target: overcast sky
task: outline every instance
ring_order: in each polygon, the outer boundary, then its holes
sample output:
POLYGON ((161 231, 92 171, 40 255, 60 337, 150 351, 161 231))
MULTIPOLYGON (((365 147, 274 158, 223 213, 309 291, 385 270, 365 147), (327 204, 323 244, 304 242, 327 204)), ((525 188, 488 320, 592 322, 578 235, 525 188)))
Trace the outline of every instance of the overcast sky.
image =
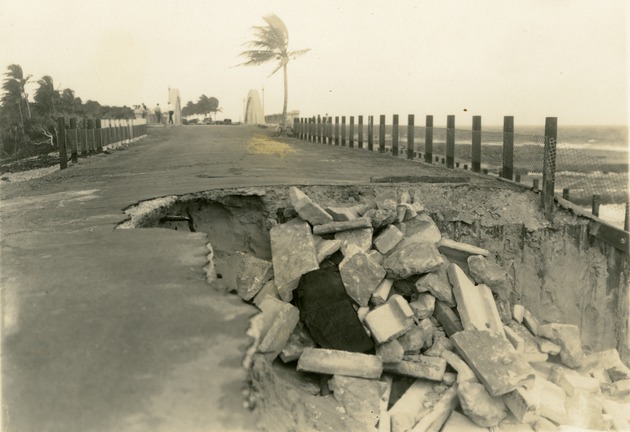
POLYGON ((270 76, 273 66, 232 67, 243 61, 238 55, 252 35, 251 26, 264 24, 261 17, 274 12, 283 19, 290 32, 290 49, 311 48, 310 52, 289 64, 289 110, 298 109, 304 115, 360 115, 399 114, 434 115, 436 124, 445 124, 447 114, 456 114, 457 126, 470 125, 471 115, 482 115, 484 124, 501 124, 504 115, 514 115, 516 124, 542 125, 546 116, 557 116, 560 124, 627 124, 629 52, 627 39, 628 11, 624 0, 434 0, 386 1, 364 0, 235 0, 221 1, 199 0, 104 0, 97 2, 81 0, 0 0, 0 68, 16 62, 36 80, 50 74, 59 88, 72 88, 84 101, 90 99, 111 105, 166 104, 168 86, 179 88, 183 104, 204 94, 218 98, 224 113, 218 117, 242 118, 243 101, 249 89, 263 90, 266 114, 282 111, 282 73, 270 76))

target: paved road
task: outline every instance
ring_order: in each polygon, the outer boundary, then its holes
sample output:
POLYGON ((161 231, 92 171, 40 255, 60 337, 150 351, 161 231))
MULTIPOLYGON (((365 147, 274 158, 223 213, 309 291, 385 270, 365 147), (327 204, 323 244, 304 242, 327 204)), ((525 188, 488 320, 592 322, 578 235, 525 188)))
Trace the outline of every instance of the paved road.
MULTIPOLYGON (((253 416, 242 406, 243 371, 239 364, 248 341, 245 335, 247 320, 256 310, 231 296, 224 296, 208 288, 202 268, 206 261, 205 234, 150 229, 115 231, 114 226, 124 219, 123 209, 141 200, 155 197, 224 187, 269 184, 324 184, 369 182, 370 176, 423 174, 452 175, 444 170, 369 152, 286 140, 287 146, 256 136, 270 133, 259 128, 207 126, 150 129, 149 137, 128 147, 82 161, 68 170, 28 182, 3 185, 0 194, 1 203, 2 365, 4 431, 166 431, 255 430, 253 416)), ((482 184, 490 181, 476 176, 473 181, 482 184)))

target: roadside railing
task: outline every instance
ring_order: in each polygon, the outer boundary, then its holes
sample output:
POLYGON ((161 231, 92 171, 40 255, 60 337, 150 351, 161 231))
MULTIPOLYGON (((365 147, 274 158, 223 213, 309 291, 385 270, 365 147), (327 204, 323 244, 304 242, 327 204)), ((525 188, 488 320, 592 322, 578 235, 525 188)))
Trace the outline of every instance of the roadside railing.
MULTIPOLYGON (((399 115, 392 115, 391 123, 387 123, 385 115, 376 116, 318 116, 294 119, 294 136, 305 141, 380 152, 429 164, 440 164, 450 169, 461 169, 494 176, 503 181, 511 182, 541 193, 541 206, 548 220, 552 220, 554 201, 577 212, 605 223, 599 217, 600 193, 593 189, 591 215, 581 207, 569 202, 569 190, 571 161, 564 158, 565 154, 558 152, 557 117, 546 117, 544 135, 527 135, 514 133, 514 117, 505 115, 502 131, 482 131, 481 116, 473 116, 471 130, 455 129, 455 116, 448 115, 446 128, 434 127, 433 116, 427 114, 424 126, 415 126, 415 115, 409 114, 405 125, 400 123, 399 115)), ((629 222, 627 193, 627 168, 617 181, 614 176, 607 176, 617 184, 604 186, 610 189, 615 188, 622 193, 614 198, 625 205, 624 231, 611 226, 616 231, 606 236, 608 241, 627 251, 629 222)))
POLYGON ((106 149, 134 142, 147 135, 147 124, 146 119, 82 119, 70 118, 68 122, 64 117, 58 117, 57 122, 57 139, 60 157, 60 169, 67 169, 68 159, 73 163, 78 163, 79 157, 87 157, 94 154, 102 153, 106 149))

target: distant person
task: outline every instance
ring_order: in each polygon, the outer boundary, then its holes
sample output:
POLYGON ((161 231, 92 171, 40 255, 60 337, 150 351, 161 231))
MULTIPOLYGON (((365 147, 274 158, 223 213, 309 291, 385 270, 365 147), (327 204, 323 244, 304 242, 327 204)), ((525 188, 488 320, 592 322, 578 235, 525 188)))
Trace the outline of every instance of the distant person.
POLYGON ((173 124, 173 120, 174 110, 170 102, 168 102, 168 122, 169 124, 173 124))
POLYGON ((144 103, 142 103, 142 118, 145 119, 147 115, 148 111, 148 109, 144 103))
POLYGON ((156 121, 158 124, 161 123, 162 118, 162 114, 161 109, 159 103, 158 103, 155 108, 154 111, 156 117, 156 121))

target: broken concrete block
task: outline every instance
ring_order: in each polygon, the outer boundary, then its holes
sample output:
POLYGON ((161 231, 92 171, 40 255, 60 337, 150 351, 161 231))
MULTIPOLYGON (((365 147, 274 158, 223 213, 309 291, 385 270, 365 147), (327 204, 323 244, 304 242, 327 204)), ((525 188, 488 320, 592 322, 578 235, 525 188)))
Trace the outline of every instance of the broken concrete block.
POLYGON ((413 219, 417 216, 417 212, 414 205, 407 203, 397 205, 397 222, 400 223, 409 220, 413 219))
POLYGON ((465 330, 454 334, 451 338, 458 352, 475 373, 475 374, 485 386, 492 396, 499 396, 509 392, 522 385, 531 389, 534 376, 534 371, 529 364, 522 360, 516 351, 504 336, 494 332, 471 330, 465 330))
POLYGON ((414 325, 405 333, 397 339, 400 343, 404 350, 404 354, 419 354, 425 344, 425 334, 423 330, 418 326, 414 325))
POLYGON ((377 262, 382 265, 384 261, 385 257, 381 253, 374 249, 371 249, 367 254, 368 256, 377 262))
POLYGON ((397 217, 396 219, 398 223, 403 222, 405 218, 406 211, 407 211, 406 207, 402 205, 398 205, 396 209, 397 213, 397 217))
POLYGON ((318 225, 333 221, 332 216, 327 213, 321 206, 313 202, 309 197, 296 187, 291 187, 289 190, 289 198, 293 207, 300 217, 313 225, 318 225))
POLYGON ((613 382, 620 380, 630 379, 630 370, 621 360, 618 352, 615 348, 606 350, 585 355, 580 369, 580 373, 592 373, 597 370, 602 371, 606 371, 613 382))
POLYGON ((391 420, 390 416, 388 412, 390 396, 391 396, 393 379, 390 375, 384 375, 381 380, 386 386, 385 391, 383 392, 379 406, 380 413, 379 418, 378 428, 378 432, 391 432, 391 420))
POLYGON ((451 308, 447 304, 443 302, 438 300, 435 305, 434 312, 434 316, 443 328, 449 337, 458 332, 463 330, 462 324, 459 318, 451 308))
POLYGON ((537 377, 535 381, 535 387, 534 392, 540 395, 540 416, 548 419, 557 424, 567 424, 568 420, 568 417, 565 404, 566 402, 566 395, 562 388, 543 378, 537 377))
POLYGON ((513 415, 517 419, 522 423, 531 423, 535 422, 539 415, 540 400, 540 396, 539 392, 520 387, 503 395, 503 401, 513 415))
POLYGON ((442 383, 446 385, 450 386, 457 382, 457 373, 447 372, 446 372, 443 377, 442 383))
POLYGON ((524 348, 522 354, 524 360, 530 363, 533 362, 546 362, 549 355, 540 351, 538 343, 536 339, 528 329, 522 324, 517 323, 516 321, 512 321, 508 327, 512 329, 519 337, 521 337, 524 343, 524 348))
POLYGON ((603 408, 605 413, 611 417, 612 424, 615 430, 620 431, 625 431, 630 430, 630 410, 627 403, 621 403, 607 399, 603 399, 603 408))
POLYGON ((423 319, 428 318, 433 315, 436 298, 430 294, 423 293, 418 296, 417 300, 410 303, 409 304, 411 308, 414 312, 415 317, 419 320, 423 319))
POLYGON ((561 346, 558 345, 554 343, 548 339, 540 337, 538 337, 537 340, 539 347, 540 351, 551 355, 557 355, 559 354, 561 350, 561 346))
POLYGON ((474 372, 466 363, 460 356, 455 353, 448 350, 442 350, 441 356, 447 363, 450 366, 457 371, 457 382, 479 382, 474 372))
POLYGON ((490 255, 489 251, 485 249, 465 243, 459 242, 446 238, 442 238, 438 245, 440 252, 448 256, 454 253, 462 253, 468 256, 475 255, 480 255, 486 257, 490 255))
POLYGON ((367 314, 368 312, 369 314, 370 308, 368 307, 359 307, 357 310, 357 315, 360 321, 363 323, 367 314))
POLYGON ((620 366, 614 366, 605 370, 609 378, 613 382, 630 380, 630 373, 624 365, 620 366))
POLYGON ((343 260, 339 266, 339 271, 347 293, 355 302, 361 306, 367 306, 371 296, 383 280, 386 273, 382 266, 370 258, 364 253, 359 252, 343 260))
POLYGON ((412 242, 394 250, 384 261, 383 266, 386 270, 389 277, 393 279, 406 279, 414 275, 426 273, 436 270, 443 262, 442 258, 434 244, 424 243, 412 242))
POLYGON ((392 432, 409 431, 414 425, 418 416, 425 411, 423 404, 428 401, 435 403, 441 397, 433 391, 434 383, 426 380, 416 380, 405 392, 388 411, 389 416, 391 419, 392 432))
POLYGON ((447 303, 450 307, 454 307, 456 305, 452 290, 452 287, 448 280, 447 272, 440 269, 436 272, 426 274, 422 276, 416 281, 415 286, 416 290, 420 293, 429 292, 437 299, 447 303))
POLYGON ((325 209, 332 217, 334 221, 347 221, 355 219, 359 217, 359 210, 363 207, 356 206, 352 207, 326 207, 325 209))
POLYGON ((397 218, 397 213, 395 209, 370 209, 362 216, 369 218, 371 222, 373 228, 376 229, 389 225, 395 222, 397 218))
POLYGON ((432 346, 424 352, 424 355, 435 357, 442 357, 442 352, 446 350, 447 351, 453 351, 454 347, 451 342, 449 338, 445 337, 439 337, 434 339, 432 346))
POLYGON ((373 309, 365 318, 365 323, 372 333, 374 339, 381 344, 398 337, 408 331, 414 324, 414 315, 406 300, 401 295, 393 295, 386 303, 373 309))
POLYGON ((299 321, 299 309, 287 303, 270 298, 266 298, 262 303, 261 308, 273 301, 274 303, 273 307, 268 310, 263 310, 263 314, 267 313, 271 309, 273 314, 273 320, 267 332, 262 338, 260 343, 257 348, 258 352, 265 354, 271 360, 275 359, 285 346, 291 334, 299 321))
POLYGON ((390 279, 383 279, 376 289, 372 295, 371 299, 371 303, 375 306, 381 305, 385 303, 389 297, 392 286, 394 281, 390 279))
POLYGON ((405 353, 405 350, 402 345, 396 338, 392 340, 381 344, 376 347, 376 355, 382 359, 384 363, 396 363, 401 361, 405 353))
POLYGON ((539 417, 533 425, 534 429, 535 432, 551 432, 558 431, 560 430, 556 424, 544 417, 539 417))
POLYGON ((257 258, 251 255, 241 252, 236 252, 242 263, 241 270, 236 277, 237 294, 245 301, 249 301, 261 290, 265 283, 273 277, 273 268, 271 262, 257 258))
POLYGON ((367 217, 362 217, 350 221, 332 222, 326 223, 321 225, 317 225, 313 227, 313 234, 319 235, 330 234, 345 231, 372 227, 371 220, 367 217))
POLYGON ((352 376, 362 378, 375 379, 381 376, 383 369, 382 361, 378 356, 336 350, 312 348, 305 348, 298 361, 297 370, 324 374, 352 376))
POLYGON ((503 324, 508 324, 512 321, 511 304, 509 300, 505 299, 495 298, 495 302, 501 320, 503 324))
POLYGON ((421 355, 405 355, 403 360, 397 363, 384 363, 383 368, 387 372, 418 378, 422 378, 437 381, 442 381, 446 367, 446 362, 443 358, 432 357, 421 355))
POLYGON ((521 305, 516 303, 513 307, 513 311, 512 315, 514 319, 515 320, 519 323, 522 323, 524 318, 524 312, 525 308, 521 305))
POLYGON ((308 272, 319 268, 313 237, 308 223, 297 218, 282 224, 274 226, 270 231, 270 236, 274 276, 279 295, 285 301, 290 301, 293 297, 292 292, 297 286, 302 275, 308 272))
POLYGON ((342 244, 342 240, 338 240, 323 240, 316 244, 316 252, 317 262, 321 264, 324 260, 332 255, 340 249, 342 244))
POLYGON ((488 428, 482 427, 478 425, 471 420, 463 414, 461 414, 457 411, 453 411, 441 430, 441 432, 488 432, 488 428))
POLYGON ((457 395, 457 389, 458 385, 457 383, 444 392, 440 400, 416 423, 411 432, 439 432, 446 421, 453 411, 457 406, 459 402, 457 395))
POLYGON ((425 342, 424 347, 429 348, 433 345, 433 341, 435 333, 435 327, 433 323, 430 318, 426 318, 418 321, 418 326, 422 331, 424 335, 425 342))
POLYGON ((566 365, 573 368, 581 367, 584 355, 582 349, 580 335, 578 327, 574 325, 553 323, 540 326, 538 330, 539 335, 547 338, 561 346, 560 357, 561 361, 566 365))
POLYGON ((347 250, 351 245, 358 247, 360 251, 367 253, 371 249, 373 230, 370 226, 369 228, 356 229, 335 233, 335 240, 341 240, 341 250, 344 256, 348 257, 347 250))
POLYGON ((385 254, 389 252, 403 239, 403 235, 401 231, 393 225, 390 225, 382 231, 374 240, 374 246, 380 253, 385 254))
POLYGON ((538 336, 539 332, 540 322, 529 310, 525 309, 523 311, 523 323, 530 331, 534 336, 538 336))
POLYGON ((397 204, 402 204, 411 203, 412 199, 411 194, 407 191, 400 191, 397 195, 397 204))
POLYGON ((525 348, 525 344, 524 339, 515 332, 510 326, 504 325, 504 332, 507 339, 512 345, 517 352, 518 353, 523 353, 525 348))
POLYGON ((586 392, 577 392, 572 395, 567 397, 566 402, 566 407, 568 418, 567 425, 582 428, 588 430, 593 430, 600 431, 609 429, 606 421, 603 415, 603 404, 601 399, 590 393, 586 392))
POLYGON ((484 427, 493 427, 498 425, 507 415, 507 408, 501 397, 494 397, 489 394, 482 384, 474 382, 460 382, 458 386, 458 396, 463 412, 473 421, 478 425, 484 427))
POLYGON ((503 325, 499 316, 494 299, 490 290, 486 285, 475 285, 468 278, 461 268, 456 264, 451 264, 448 268, 448 273, 449 279, 453 287, 453 293, 457 303, 457 306, 464 330, 489 330, 504 335, 503 325))
POLYGON ((442 239, 441 232, 431 217, 426 214, 419 214, 415 219, 396 224, 396 225, 404 235, 406 238, 436 244, 442 239))
POLYGON ((262 288, 254 298, 253 301, 254 304, 259 307, 263 300, 268 296, 276 299, 280 299, 280 298, 274 279, 271 279, 264 284, 262 288))
POLYGON ((315 343, 302 322, 298 322, 279 355, 282 361, 286 363, 297 360, 300 356, 305 348, 315 347, 315 343))
POLYGON ((488 261, 484 256, 478 255, 474 255, 469 257, 467 261, 471 277, 478 284, 484 284, 488 286, 493 293, 497 295, 499 299, 507 299, 512 285, 507 274, 498 264, 488 261))
POLYGON ((600 391, 600 382, 594 378, 581 375, 571 370, 567 370, 557 366, 552 369, 550 379, 551 377, 552 382, 562 388, 568 396, 573 396, 576 392, 581 391, 592 393, 596 393, 600 391))
POLYGON ((333 393, 335 399, 343 406, 350 417, 373 428, 379 419, 381 395, 387 390, 387 384, 380 381, 376 380, 339 375, 335 375, 329 381, 329 386, 333 393))

